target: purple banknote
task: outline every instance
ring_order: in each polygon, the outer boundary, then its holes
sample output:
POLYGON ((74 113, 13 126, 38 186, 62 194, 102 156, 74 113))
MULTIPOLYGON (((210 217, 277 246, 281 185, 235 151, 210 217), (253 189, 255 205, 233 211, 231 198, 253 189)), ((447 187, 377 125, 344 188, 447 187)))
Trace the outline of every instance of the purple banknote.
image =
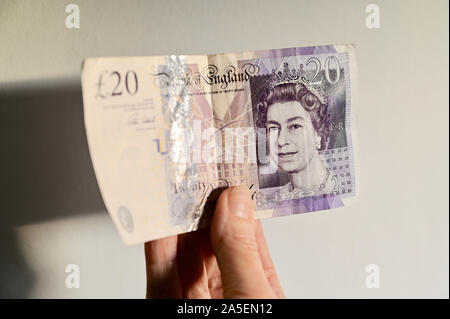
POLYGON ((107 208, 126 242, 134 243, 194 230, 208 224, 218 194, 226 187, 245 184, 252 192, 258 218, 288 215, 341 207, 356 199, 357 187, 355 101, 356 64, 353 45, 296 48, 200 56, 136 57, 87 59, 83 69, 83 90, 86 126, 92 159, 107 208), (91 85, 100 81, 101 86, 91 85))

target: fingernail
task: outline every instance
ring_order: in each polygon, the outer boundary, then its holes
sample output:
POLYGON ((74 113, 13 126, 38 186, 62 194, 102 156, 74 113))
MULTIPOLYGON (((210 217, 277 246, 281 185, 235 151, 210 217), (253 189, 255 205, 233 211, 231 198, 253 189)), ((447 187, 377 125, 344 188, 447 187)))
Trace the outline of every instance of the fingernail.
POLYGON ((241 218, 249 219, 251 215, 252 205, 252 201, 250 197, 250 193, 246 186, 237 186, 232 189, 228 195, 228 207, 232 214, 241 218))

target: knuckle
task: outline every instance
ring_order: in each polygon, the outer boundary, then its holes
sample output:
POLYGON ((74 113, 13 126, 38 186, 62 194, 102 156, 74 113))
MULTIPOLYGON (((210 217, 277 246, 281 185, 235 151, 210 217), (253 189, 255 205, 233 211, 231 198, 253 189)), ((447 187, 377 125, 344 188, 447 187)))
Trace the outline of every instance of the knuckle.
POLYGON ((240 299, 255 298, 256 294, 256 292, 251 292, 253 291, 249 287, 245 287, 242 283, 238 282, 228 282, 224 285, 223 289, 225 298, 233 298, 240 299))
POLYGON ((221 289, 223 288, 222 285, 221 275, 219 274, 209 278, 208 281, 208 287, 210 290, 217 289, 221 289))
POLYGON ((236 232, 229 232, 221 241, 219 247, 222 252, 226 252, 241 253, 250 254, 257 253, 257 245, 255 237, 247 234, 243 234, 236 232))

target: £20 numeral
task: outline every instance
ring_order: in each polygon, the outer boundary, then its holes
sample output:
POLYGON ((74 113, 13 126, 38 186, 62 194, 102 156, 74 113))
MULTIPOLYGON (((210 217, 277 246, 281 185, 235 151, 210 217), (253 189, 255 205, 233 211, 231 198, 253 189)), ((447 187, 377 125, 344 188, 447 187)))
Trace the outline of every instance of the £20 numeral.
POLYGON ((129 70, 122 76, 123 73, 116 71, 108 72, 110 71, 104 71, 100 74, 99 79, 97 85, 97 93, 95 97, 104 98, 111 96, 120 96, 124 94, 134 95, 138 92, 139 84, 137 75, 135 71, 129 70))

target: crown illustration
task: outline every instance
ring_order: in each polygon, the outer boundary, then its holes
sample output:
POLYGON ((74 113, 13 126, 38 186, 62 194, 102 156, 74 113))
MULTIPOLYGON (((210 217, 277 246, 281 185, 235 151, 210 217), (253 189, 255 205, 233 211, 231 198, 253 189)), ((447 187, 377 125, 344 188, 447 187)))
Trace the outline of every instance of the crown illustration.
POLYGON ((311 83, 314 77, 314 73, 303 69, 303 64, 300 64, 299 70, 294 68, 291 71, 287 62, 283 63, 283 71, 276 72, 274 68, 268 81, 268 86, 271 90, 276 86, 282 84, 293 83, 295 84, 300 83, 304 85, 308 91, 315 95, 323 105, 328 101, 328 97, 323 87, 323 84, 311 83))

